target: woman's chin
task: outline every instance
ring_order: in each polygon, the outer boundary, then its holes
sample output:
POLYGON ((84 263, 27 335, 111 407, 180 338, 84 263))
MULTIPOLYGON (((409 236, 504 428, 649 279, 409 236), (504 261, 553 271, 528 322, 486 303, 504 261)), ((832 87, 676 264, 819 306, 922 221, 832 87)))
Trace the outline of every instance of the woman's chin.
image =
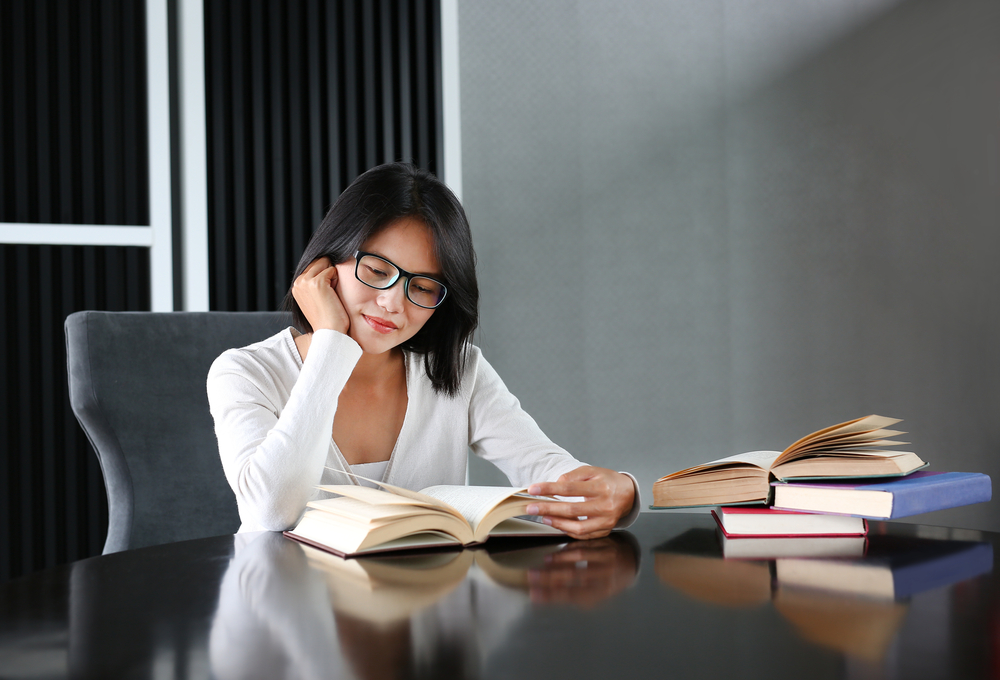
POLYGON ((349 334, 360 346, 364 353, 374 355, 383 354, 395 348, 401 342, 395 333, 385 334, 381 334, 369 329, 365 333, 365 328, 360 332, 356 332, 353 325, 349 334))

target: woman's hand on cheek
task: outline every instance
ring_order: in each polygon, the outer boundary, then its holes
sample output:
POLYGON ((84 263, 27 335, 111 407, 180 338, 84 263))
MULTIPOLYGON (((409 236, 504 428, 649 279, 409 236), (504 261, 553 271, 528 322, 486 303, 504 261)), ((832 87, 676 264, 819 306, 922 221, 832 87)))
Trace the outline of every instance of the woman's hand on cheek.
POLYGON ((635 499, 635 489, 632 479, 626 475, 607 469, 590 466, 583 466, 561 476, 557 481, 532 484, 528 490, 531 495, 549 496, 582 497, 583 501, 558 503, 540 501, 529 506, 528 513, 541 516, 554 527, 564 531, 574 538, 583 539, 597 538, 607 535, 617 524, 620 518, 631 510, 635 499))
POLYGON ((293 282, 292 294, 303 314, 314 330, 331 329, 347 335, 350 328, 350 319, 337 290, 338 274, 336 267, 331 265, 329 259, 324 257, 312 262, 302 274, 293 282))

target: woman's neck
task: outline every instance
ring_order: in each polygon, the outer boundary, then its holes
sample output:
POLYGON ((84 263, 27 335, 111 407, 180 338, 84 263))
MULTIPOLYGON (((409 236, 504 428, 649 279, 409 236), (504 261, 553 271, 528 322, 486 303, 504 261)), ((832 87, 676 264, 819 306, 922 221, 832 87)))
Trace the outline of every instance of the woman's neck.
POLYGON ((363 353, 352 373, 351 379, 368 383, 376 383, 397 377, 403 364, 403 351, 397 347, 380 354, 363 353))

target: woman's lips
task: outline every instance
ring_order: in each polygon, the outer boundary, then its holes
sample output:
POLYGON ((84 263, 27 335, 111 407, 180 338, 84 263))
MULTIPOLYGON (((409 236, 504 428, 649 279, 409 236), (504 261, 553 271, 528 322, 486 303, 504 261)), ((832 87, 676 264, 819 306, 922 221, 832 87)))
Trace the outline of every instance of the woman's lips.
POLYGON ((373 329, 382 334, 387 334, 398 329, 396 325, 391 322, 381 318, 368 316, 369 315, 362 315, 366 321, 373 329))

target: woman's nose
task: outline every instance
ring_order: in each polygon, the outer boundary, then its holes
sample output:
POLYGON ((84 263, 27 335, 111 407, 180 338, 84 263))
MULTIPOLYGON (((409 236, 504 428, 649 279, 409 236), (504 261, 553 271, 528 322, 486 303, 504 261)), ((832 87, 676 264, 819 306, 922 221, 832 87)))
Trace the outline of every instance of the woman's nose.
POLYGON ((377 298, 377 303, 388 312, 398 312, 402 310, 405 303, 405 292, 406 280, 402 278, 388 289, 382 291, 377 298))

